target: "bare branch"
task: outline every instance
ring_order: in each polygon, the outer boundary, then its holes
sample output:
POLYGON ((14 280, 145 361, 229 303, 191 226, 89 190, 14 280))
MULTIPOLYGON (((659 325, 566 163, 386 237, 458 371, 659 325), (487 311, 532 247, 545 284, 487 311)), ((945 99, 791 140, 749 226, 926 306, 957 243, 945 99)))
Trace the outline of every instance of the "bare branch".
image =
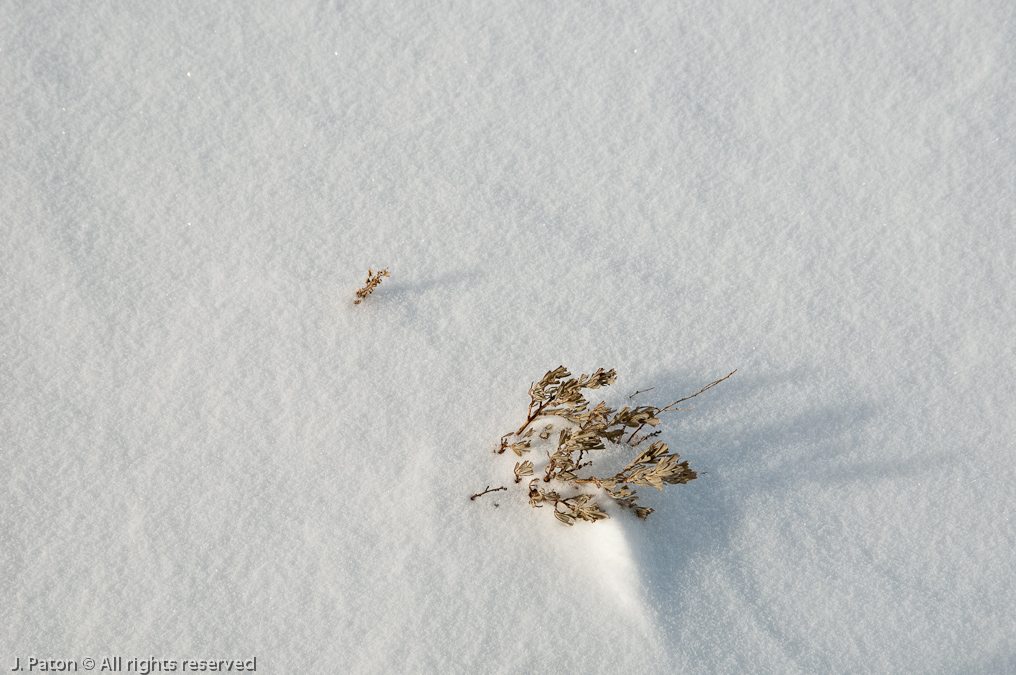
POLYGON ((724 377, 707 385, 694 394, 691 395, 678 400, 661 409, 661 412, 673 410, 672 406, 676 405, 684 401, 691 399, 724 381, 738 371, 736 369, 724 377))
POLYGON ((470 497, 470 500, 474 500, 478 497, 482 496, 486 494, 503 490, 507 491, 507 487, 501 487, 494 489, 490 489, 489 484, 484 491, 480 493, 475 494, 470 497))

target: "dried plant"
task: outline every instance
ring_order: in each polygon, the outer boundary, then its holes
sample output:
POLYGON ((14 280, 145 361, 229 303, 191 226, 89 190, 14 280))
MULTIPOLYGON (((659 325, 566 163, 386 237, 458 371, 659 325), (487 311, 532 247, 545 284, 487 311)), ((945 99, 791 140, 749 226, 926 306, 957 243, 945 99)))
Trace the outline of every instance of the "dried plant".
POLYGON ((500 491, 509 489, 506 487, 501 487, 493 489, 488 485, 483 492, 478 493, 471 496, 470 499, 471 501, 486 494, 500 491))
POLYGON ((354 300, 354 305, 358 305, 371 294, 376 287, 381 283, 383 277, 389 277, 388 267, 376 273, 370 267, 364 287, 355 292, 358 299, 354 300))
MULTIPOLYGON (((663 407, 645 406, 625 407, 615 411, 602 402, 591 409, 581 390, 596 389, 615 383, 616 371, 599 369, 594 374, 568 379, 571 375, 563 366, 549 372, 529 389, 530 401, 526 422, 516 432, 504 435, 496 452, 501 454, 510 449, 519 457, 531 451, 536 420, 553 417, 565 421, 566 426, 558 431, 556 441, 546 451, 547 463, 539 468, 542 475, 532 478, 528 484, 529 502, 536 509, 549 503, 557 520, 569 525, 580 519, 592 522, 608 518, 593 494, 582 491, 597 488, 620 505, 632 509, 639 518, 646 519, 653 509, 639 505, 635 487, 653 487, 661 491, 664 485, 684 484, 696 478, 697 473, 662 441, 653 441, 623 468, 612 476, 601 478, 594 475, 580 476, 581 471, 592 465, 592 452, 608 448, 606 444, 633 449, 661 433, 657 431, 639 435, 643 428, 659 426, 661 413, 689 409, 675 406, 704 392, 730 377, 736 370, 692 394, 663 407), (574 494, 564 497, 558 489, 540 486, 551 481, 571 487, 574 494)), ((520 483, 523 477, 534 476, 537 469, 531 460, 515 463, 515 483, 520 483)), ((538 434, 540 439, 549 441, 554 425, 548 422, 538 434)))

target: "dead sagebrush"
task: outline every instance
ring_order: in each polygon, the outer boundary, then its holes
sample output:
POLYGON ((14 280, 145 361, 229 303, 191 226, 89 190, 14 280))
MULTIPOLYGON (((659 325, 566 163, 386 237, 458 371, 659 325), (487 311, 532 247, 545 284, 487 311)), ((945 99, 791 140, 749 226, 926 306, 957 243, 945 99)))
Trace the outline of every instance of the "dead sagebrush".
MULTIPOLYGON (((504 435, 496 452, 501 454, 510 449, 519 457, 531 451, 537 419, 553 417, 565 421, 555 439, 546 450, 547 462, 538 468, 542 476, 533 477, 527 485, 530 504, 537 508, 550 504, 557 519, 570 526, 579 519, 591 522, 608 518, 593 494, 581 491, 596 487, 620 505, 632 509, 639 518, 646 519, 653 509, 639 505, 635 487, 653 487, 661 491, 664 485, 685 484, 696 478, 697 473, 662 441, 653 441, 622 469, 611 476, 603 478, 592 475, 581 476, 580 472, 593 464, 592 452, 607 449, 607 444, 633 449, 649 439, 659 435, 659 431, 638 435, 647 426, 659 426, 661 413, 684 409, 675 406, 702 393, 730 377, 736 370, 692 394, 663 407, 645 406, 625 407, 616 411, 602 402, 591 409, 581 390, 595 389, 615 383, 616 371, 599 369, 593 374, 569 379, 570 373, 562 366, 549 372, 529 389, 530 402, 526 421, 516 432, 504 435), (574 491, 570 496, 563 496, 559 490, 540 486, 552 482, 563 483, 574 491)), ((534 476, 537 469, 532 460, 515 463, 515 483, 520 483, 524 476, 534 476)), ((549 440, 555 425, 547 423, 538 434, 539 439, 549 440)))
POLYGON ((376 287, 381 283, 383 277, 389 277, 388 267, 376 273, 370 267, 364 287, 355 292, 358 299, 354 300, 354 305, 358 305, 371 294, 376 287))

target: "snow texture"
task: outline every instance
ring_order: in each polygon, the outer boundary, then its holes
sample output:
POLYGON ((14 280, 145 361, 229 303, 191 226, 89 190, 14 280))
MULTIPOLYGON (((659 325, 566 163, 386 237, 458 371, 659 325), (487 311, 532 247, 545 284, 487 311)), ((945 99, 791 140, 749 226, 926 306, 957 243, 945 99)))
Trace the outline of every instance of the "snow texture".
POLYGON ((203 2, 6 0, 0 18, 0 442, 0 666, 36 657, 250 658, 268 673, 543 672, 1016 673, 1016 414, 1016 222, 1016 5, 1006 0, 563 2, 203 2), (577 373, 616 367, 619 382, 602 394, 614 405, 642 387, 644 403, 667 404, 738 367, 738 374, 664 420, 664 439, 704 476, 642 499, 657 511, 644 523, 629 515, 569 528, 529 506, 511 475, 514 455, 494 456, 497 440, 524 420, 529 383, 560 364, 577 373), (370 266, 392 274, 362 306, 351 303, 370 266), (487 485, 513 488, 470 502, 487 485))

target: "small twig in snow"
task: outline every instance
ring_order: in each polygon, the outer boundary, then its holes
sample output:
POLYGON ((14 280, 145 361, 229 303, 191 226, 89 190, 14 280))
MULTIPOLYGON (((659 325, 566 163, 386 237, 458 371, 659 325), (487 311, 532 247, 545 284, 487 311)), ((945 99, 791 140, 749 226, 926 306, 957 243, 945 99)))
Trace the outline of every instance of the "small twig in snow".
POLYGON ((470 500, 474 500, 478 497, 482 496, 488 493, 495 492, 503 490, 507 491, 507 487, 500 487, 492 490, 488 485, 484 491, 480 493, 475 494, 470 497, 470 500))

